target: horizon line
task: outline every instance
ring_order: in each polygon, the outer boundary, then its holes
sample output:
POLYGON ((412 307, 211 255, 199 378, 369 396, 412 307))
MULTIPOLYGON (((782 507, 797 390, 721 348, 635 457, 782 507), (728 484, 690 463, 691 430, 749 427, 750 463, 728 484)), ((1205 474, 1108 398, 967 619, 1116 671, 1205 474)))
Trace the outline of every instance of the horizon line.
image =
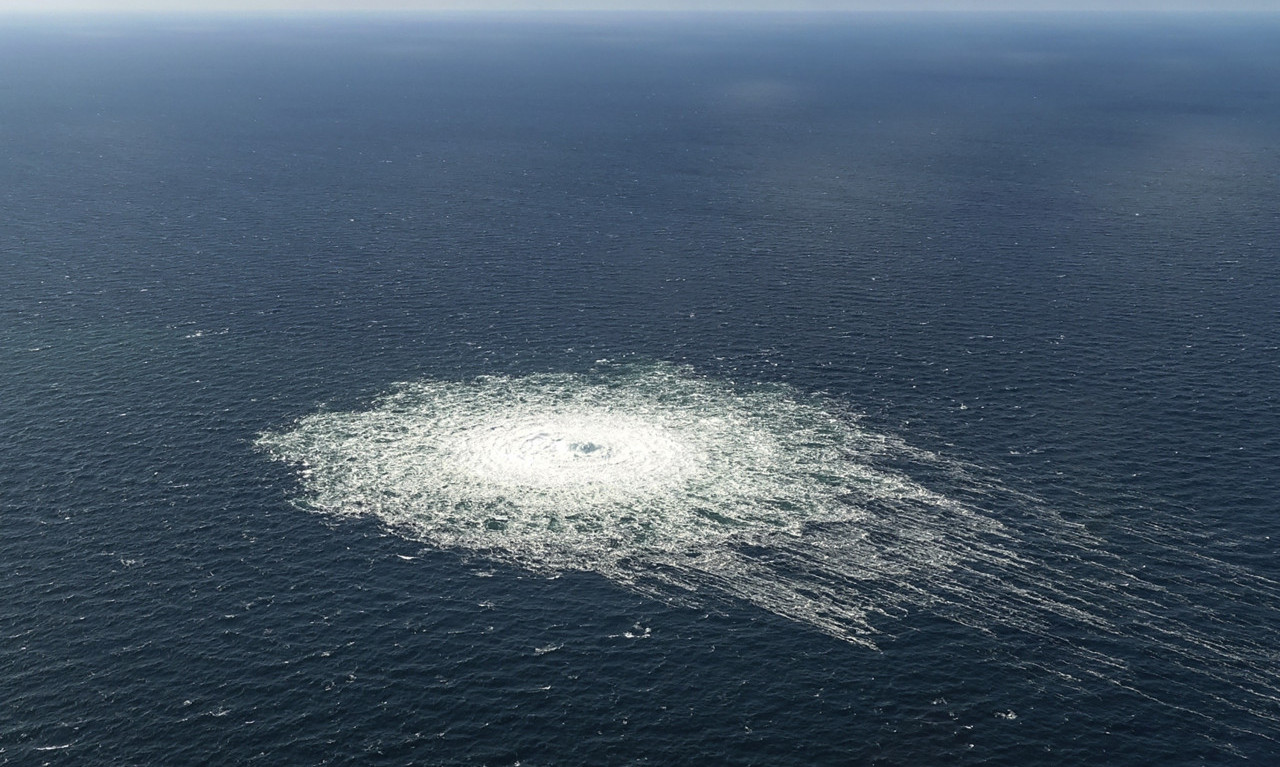
POLYGON ((337 7, 304 9, 283 7, 231 7, 171 8, 139 7, 119 8, 49 7, 38 8, 0 8, 0 18, 80 18, 87 19, 152 17, 156 18, 193 17, 226 18, 332 17, 495 16, 522 17, 555 16, 709 16, 726 17, 759 16, 1047 16, 1080 17, 1267 16, 1280 20, 1280 11, 1246 7, 1211 8, 1191 7, 1136 8, 1132 7, 953 8, 947 9, 933 7, 817 8, 695 8, 686 7, 640 8, 563 7, 547 8, 510 7, 352 8, 337 7))

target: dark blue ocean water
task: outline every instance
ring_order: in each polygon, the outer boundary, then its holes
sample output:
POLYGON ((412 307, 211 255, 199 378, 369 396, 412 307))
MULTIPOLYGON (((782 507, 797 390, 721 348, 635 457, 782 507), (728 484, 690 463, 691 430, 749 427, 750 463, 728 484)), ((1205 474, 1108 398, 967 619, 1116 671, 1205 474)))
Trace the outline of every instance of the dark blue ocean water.
POLYGON ((884 764, 1213 764, 1280 760, 1280 267, 1280 24, 1274 19, 923 19, 308 20, 7 23, 0 41, 0 764, 884 764), (1015 560, 932 578, 915 607, 877 617, 874 650, 730 597, 692 603, 648 598, 587 570, 550 577, 390 532, 377 519, 317 516, 298 506, 299 474, 254 444, 317 410, 362 410, 400 382, 591 371, 601 359, 686 366, 686 375, 743 387, 784 384, 798 397, 820 394, 868 429, 938 457, 896 468, 1007 527, 1015 560), (1037 632, 1017 629, 1051 591, 1079 611, 1037 632))

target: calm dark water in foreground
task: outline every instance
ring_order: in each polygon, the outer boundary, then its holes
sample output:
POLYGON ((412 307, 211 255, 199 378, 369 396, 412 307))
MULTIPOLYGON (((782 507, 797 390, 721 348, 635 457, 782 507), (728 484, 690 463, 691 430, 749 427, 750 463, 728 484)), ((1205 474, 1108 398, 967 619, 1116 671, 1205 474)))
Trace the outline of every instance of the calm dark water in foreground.
MULTIPOLYGON (((1280 23, 1273 19, 672 21, 602 18, 549 23, 452 20, 72 23, 0 27, 0 764, 1116 764, 1213 764, 1280 759, 1280 406, 1280 23), (882 458, 887 467, 1003 527, 1000 558, 859 582, 840 559, 823 565, 828 584, 913 601, 872 618, 874 648, 840 640, 804 621, 709 588, 669 600, 635 592, 587 568, 553 576, 388 529, 379 519, 308 513, 296 467, 273 460, 255 442, 317 411, 365 410, 399 382, 598 372, 600 359, 623 365, 678 365, 687 378, 822 398, 842 418, 912 448, 882 458)), ((908 573, 968 556, 940 523, 867 544, 908 573)))

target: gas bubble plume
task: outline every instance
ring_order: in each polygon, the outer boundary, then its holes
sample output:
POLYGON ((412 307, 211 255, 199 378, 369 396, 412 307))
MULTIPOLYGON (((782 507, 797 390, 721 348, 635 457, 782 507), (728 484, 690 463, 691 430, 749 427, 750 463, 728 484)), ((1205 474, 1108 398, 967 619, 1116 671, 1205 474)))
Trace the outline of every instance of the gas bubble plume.
MULTIPOLYGON (((1194 594, 1171 590, 1088 530, 966 467, 865 428, 835 401, 779 385, 734 385, 669 365, 607 365, 587 373, 481 377, 467 382, 425 381, 403 384, 364 411, 312 413, 285 430, 261 435, 258 443, 275 458, 299 467, 302 507, 331 516, 374 516, 399 536, 542 574, 588 571, 647 596, 683 603, 742 602, 869 649, 896 617, 922 610, 988 634, 1015 632, 1050 650, 1023 664, 1084 685, 1091 679, 1210 719, 1243 717, 1253 725, 1229 725, 1270 738, 1280 720, 1272 647, 1280 646, 1274 627, 1248 642, 1223 643, 1210 622, 1199 624, 1194 594), (1135 639, 1182 672, 1145 687, 1141 669, 1114 652, 1116 638, 1135 639)), ((1146 522, 1127 530, 1184 566, 1183 579, 1217 584, 1217 598, 1280 605, 1278 584, 1204 554, 1176 527, 1146 522)))
POLYGON ((957 539, 999 532, 1001 526, 873 461, 901 445, 860 428, 855 419, 785 387, 736 388, 672 366, 606 366, 589 375, 546 374, 517 377, 490 376, 463 383, 430 381, 405 384, 365 412, 319 413, 302 418, 293 429, 259 439, 274 457, 301 466, 308 508, 335 515, 373 515, 407 537, 541 572, 591 571, 643 591, 718 591, 847 639, 870 643, 869 615, 897 608, 855 590, 835 589, 850 579, 926 579, 956 563, 957 539), (761 546, 808 568, 819 566, 819 558, 837 557, 825 597, 801 586, 787 562, 757 553, 761 546))

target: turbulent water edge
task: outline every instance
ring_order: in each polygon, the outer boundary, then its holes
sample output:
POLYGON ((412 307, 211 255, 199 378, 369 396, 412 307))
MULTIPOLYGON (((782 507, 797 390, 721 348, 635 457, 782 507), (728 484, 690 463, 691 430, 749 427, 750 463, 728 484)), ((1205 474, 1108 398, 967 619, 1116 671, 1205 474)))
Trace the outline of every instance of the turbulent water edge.
MULTIPOLYGON (((870 649, 895 615, 923 609, 984 632, 1017 631, 1064 651, 1049 672, 1073 682, 1103 681, 1209 718, 1223 711, 1244 712, 1265 738, 1279 721, 1273 629, 1260 629, 1251 643, 1223 643, 1208 624, 1187 617, 1201 608, 1158 584, 1081 526, 1068 523, 1036 501, 969 472, 960 464, 865 429, 836 403, 782 386, 746 386, 710 379, 676 366, 600 364, 591 373, 483 377, 467 382, 421 381, 402 385, 363 412, 316 412, 286 430, 262 434, 258 445, 300 469, 302 507, 335 516, 372 515, 405 537, 542 573, 588 571, 653 597, 696 603, 709 598, 738 600, 870 649), (1135 639, 1181 670, 1178 683, 1150 686, 1112 646, 1115 638, 1135 639), (1024 520, 999 519, 988 507, 997 499, 1023 506, 1024 520), (948 477, 949 489, 938 490, 912 478, 914 473, 948 477)), ((1184 536, 1133 530, 1238 599, 1279 601, 1277 584, 1197 553, 1184 536)))

